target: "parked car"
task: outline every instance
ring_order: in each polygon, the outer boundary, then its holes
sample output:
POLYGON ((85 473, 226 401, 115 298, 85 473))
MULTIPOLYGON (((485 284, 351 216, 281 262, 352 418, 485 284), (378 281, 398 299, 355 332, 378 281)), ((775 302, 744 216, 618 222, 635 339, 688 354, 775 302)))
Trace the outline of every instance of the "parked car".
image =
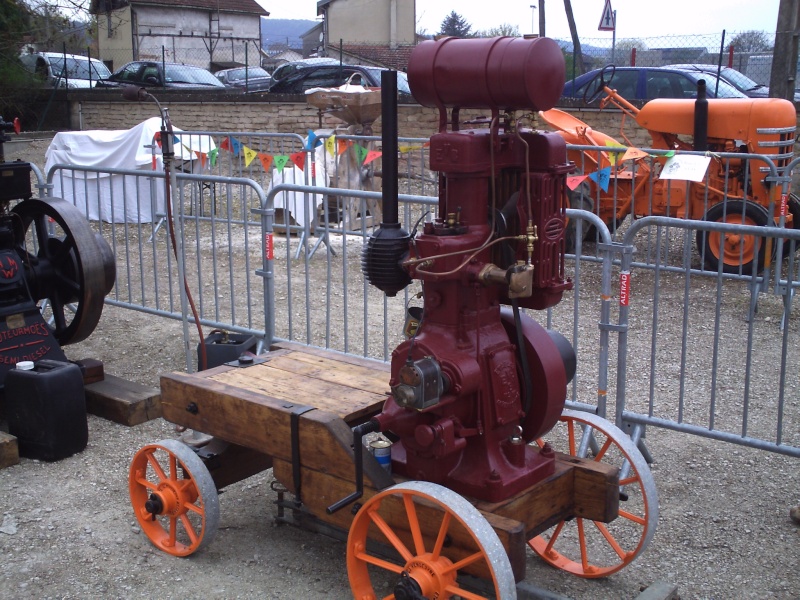
POLYGON ((109 77, 111 73, 107 66, 99 60, 77 55, 54 52, 37 52, 20 55, 20 61, 24 66, 47 86, 72 89, 94 87, 99 82, 109 77))
POLYGON ((301 69, 318 66, 329 65, 339 65, 340 61, 333 58, 319 57, 287 62, 280 65, 273 70, 272 75, 273 83, 281 80, 301 69))
POLYGON ((742 73, 730 67, 723 67, 719 68, 715 65, 707 64, 673 64, 665 67, 689 71, 694 71, 716 75, 730 84, 749 97, 769 97, 769 90, 768 86, 757 83, 742 73))
POLYGON ((248 91, 267 91, 272 83, 272 77, 266 70, 261 67, 238 67, 221 70, 213 73, 224 85, 241 89, 248 91))
MULTIPOLYGON (((758 98, 765 98, 769 97, 769 86, 759 83, 737 70, 730 67, 721 67, 719 70, 720 77, 738 89, 749 97, 758 98)), ((667 66, 689 71, 697 71, 714 75, 719 71, 717 65, 703 64, 681 64, 667 66)), ((800 102, 800 93, 795 89, 794 102, 800 102)))
MULTIPOLYGON (((616 67, 613 71, 613 77, 610 84, 606 74, 606 84, 615 89, 626 99, 644 101, 660 98, 675 98, 684 99, 696 97, 698 80, 705 79, 707 88, 707 98, 743 98, 747 96, 720 77, 717 89, 717 79, 714 75, 698 71, 689 71, 672 68, 640 67, 616 67)), ((601 69, 594 69, 566 83, 562 96, 569 98, 589 98, 595 94, 601 69)))
MULTIPOLYGON (((293 73, 273 83, 269 93, 292 94, 304 94, 306 90, 317 88, 334 88, 349 82, 367 87, 381 87, 381 72, 387 69, 371 66, 339 64, 335 65, 317 65, 298 69, 293 73)), ((398 94, 401 99, 405 98, 410 99, 411 93, 406 73, 398 70, 398 94)))
POLYGON ((197 66, 174 63, 164 63, 157 61, 135 61, 128 63, 99 83, 97 87, 117 87, 121 84, 137 85, 144 87, 158 87, 188 89, 210 89, 214 88, 225 89, 225 85, 208 71, 197 66))

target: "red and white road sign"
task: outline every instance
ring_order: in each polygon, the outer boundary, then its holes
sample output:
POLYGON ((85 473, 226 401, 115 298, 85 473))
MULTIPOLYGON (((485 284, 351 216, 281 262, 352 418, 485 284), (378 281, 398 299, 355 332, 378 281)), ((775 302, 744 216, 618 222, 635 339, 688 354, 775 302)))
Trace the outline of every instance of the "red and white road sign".
POLYGON ((599 31, 615 31, 615 14, 611 6, 610 0, 605 0, 605 4, 601 18, 598 28, 599 31))

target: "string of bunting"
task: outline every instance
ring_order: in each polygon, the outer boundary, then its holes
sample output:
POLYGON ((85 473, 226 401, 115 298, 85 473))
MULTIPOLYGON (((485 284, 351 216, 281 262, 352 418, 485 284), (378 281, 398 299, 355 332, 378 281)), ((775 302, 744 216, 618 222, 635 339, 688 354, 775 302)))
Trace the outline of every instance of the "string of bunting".
MULTIPOLYGON (((245 167, 249 167, 253 161, 257 158, 266 172, 274 166, 280 173, 290 161, 300 169, 304 170, 307 153, 324 144, 325 150, 333 157, 342 155, 353 147, 360 164, 366 165, 381 157, 383 152, 376 150, 372 150, 350 140, 339 140, 334 134, 322 140, 313 131, 309 130, 304 150, 287 155, 279 154, 274 155, 257 151, 247 146, 233 136, 226 136, 218 146, 206 152, 194 149, 182 143, 179 137, 175 136, 174 140, 176 145, 180 144, 199 159, 203 168, 208 164, 211 168, 215 167, 218 160, 220 150, 224 150, 244 159, 245 167)), ((427 142, 420 145, 399 146, 398 150, 402 154, 411 152, 430 145, 427 142)))
MULTIPOLYGON (((567 177, 567 186, 570 190, 574 190, 588 178, 593 181, 601 188, 603 192, 607 192, 610 183, 612 167, 620 163, 630 160, 638 160, 652 155, 638 148, 628 147, 613 141, 608 140, 604 143, 610 149, 607 154, 610 165, 591 173, 571 176, 567 177)), ((665 156, 672 156, 675 152, 671 152, 665 156)))

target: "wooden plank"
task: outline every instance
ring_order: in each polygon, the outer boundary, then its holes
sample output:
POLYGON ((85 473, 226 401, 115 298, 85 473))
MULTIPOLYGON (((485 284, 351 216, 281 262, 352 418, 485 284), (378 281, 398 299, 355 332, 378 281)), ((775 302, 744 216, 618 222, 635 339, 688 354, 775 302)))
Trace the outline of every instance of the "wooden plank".
POLYGON ((157 389, 126 380, 106 373, 103 380, 85 386, 87 412, 118 423, 129 426, 137 425, 161 416, 160 395, 157 389))
MULTIPOLYGON (((291 461, 291 414, 310 408, 298 403, 271 397, 255 391, 233 387, 214 380, 185 374, 174 373, 162 376, 161 383, 163 416, 167 420, 226 440, 283 460, 291 461)), ((330 412, 313 409, 299 416, 299 446, 302 452, 301 463, 309 468, 353 480, 353 467, 352 432, 343 419, 330 412)), ((366 472, 367 481, 371 481, 371 475, 366 472)))
POLYGON ((218 490, 238 482, 272 467, 273 462, 271 457, 257 451, 213 438, 209 443, 200 448, 199 453, 218 490))
POLYGON ((525 523, 528 540, 561 520, 571 517, 581 517, 597 521, 609 522, 618 516, 619 501, 618 468, 588 459, 581 459, 556 452, 556 469, 554 474, 514 496, 500 503, 479 503, 475 505, 481 510, 508 517, 525 523))
POLYGON ((369 369, 377 371, 384 371, 387 375, 387 382, 390 371, 390 364, 375 360, 356 356, 341 354, 325 349, 307 346, 294 342, 279 342, 274 345, 272 351, 279 350, 295 351, 304 353, 313 356, 328 358, 335 356, 337 360, 351 364, 363 366, 369 369))
MULTIPOLYGON (((258 392, 270 397, 317 408, 331 412, 348 421, 355 421, 366 415, 378 412, 386 398, 385 394, 376 394, 341 383, 332 382, 327 379, 313 377, 300 373, 294 373, 280 366, 289 364, 292 360, 291 356, 275 358, 269 362, 255 365, 245 368, 235 368, 208 378, 234 388, 258 392)), ((339 371, 345 378, 352 367, 340 364, 339 371)))
POLYGON ((5 432, 0 431, 0 469, 8 467, 20 463, 17 438, 5 432))
MULTIPOLYGON (((355 491, 355 482, 304 468, 302 472, 301 485, 302 500, 306 509, 322 521, 348 531, 351 527, 354 516, 351 510, 355 504, 346 507, 331 515, 326 512, 327 507, 355 491)), ((527 539, 524 524, 511 518, 480 511, 496 532, 508 555, 517 581, 524 579, 525 573, 527 539)), ((380 513, 408 547, 413 549, 413 543, 402 503, 399 499, 390 497, 382 501, 380 513)), ((427 548, 431 548, 442 519, 441 509, 428 505, 418 507, 417 513, 427 548)), ((448 549, 453 553, 447 555, 454 559, 461 559, 472 553, 470 536, 464 529, 456 528, 451 534, 452 542, 448 549)), ((275 460, 272 473, 288 490, 293 491, 291 465, 284 461, 275 460)), ((467 568, 466 573, 485 578, 489 576, 485 565, 477 565, 473 568, 467 568)), ((363 495, 357 502, 362 505, 379 491, 373 487, 365 486, 363 495)), ((373 539, 380 543, 387 544, 386 538, 378 534, 373 539)))

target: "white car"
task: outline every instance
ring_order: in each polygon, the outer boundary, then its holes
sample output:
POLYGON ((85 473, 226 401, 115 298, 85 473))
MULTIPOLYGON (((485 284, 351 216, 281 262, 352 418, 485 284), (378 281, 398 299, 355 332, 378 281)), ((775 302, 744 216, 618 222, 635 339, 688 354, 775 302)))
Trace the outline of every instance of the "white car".
POLYGON ((53 52, 37 52, 20 55, 20 60, 25 67, 39 78, 49 87, 53 87, 73 89, 94 87, 98 81, 106 79, 111 73, 107 66, 100 60, 84 56, 53 52))

